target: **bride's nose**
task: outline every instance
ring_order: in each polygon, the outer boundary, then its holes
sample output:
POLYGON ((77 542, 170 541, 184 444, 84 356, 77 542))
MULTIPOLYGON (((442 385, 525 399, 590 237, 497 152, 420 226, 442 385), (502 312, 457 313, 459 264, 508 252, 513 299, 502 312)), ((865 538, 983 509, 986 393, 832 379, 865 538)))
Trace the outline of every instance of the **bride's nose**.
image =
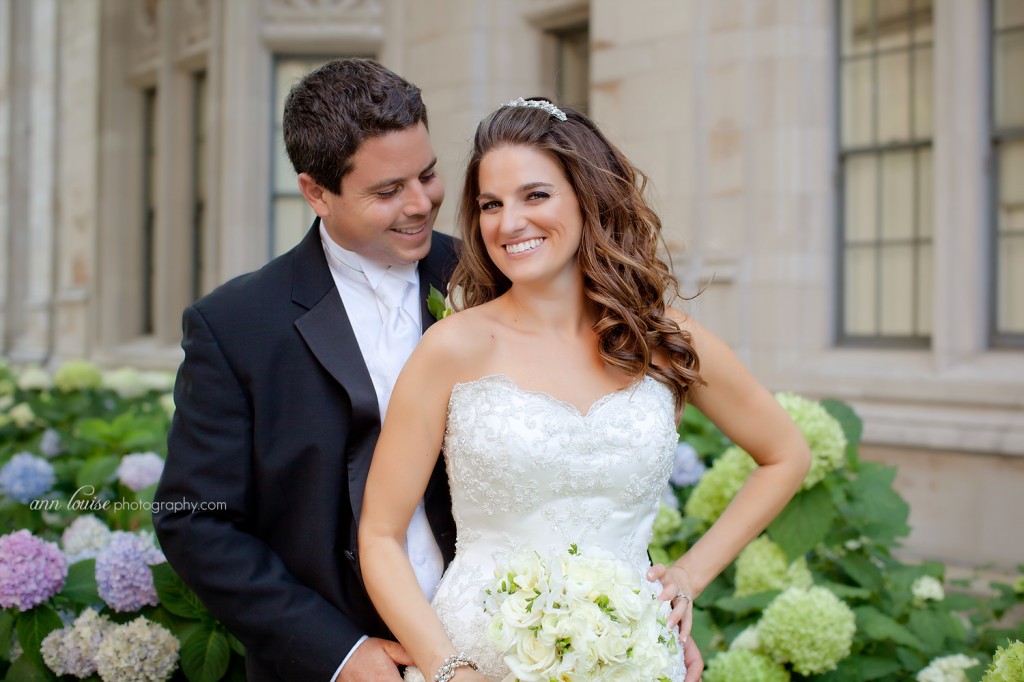
POLYGON ((522 211, 512 206, 506 206, 502 212, 500 217, 499 232, 504 237, 514 236, 523 232, 528 224, 525 216, 522 211))

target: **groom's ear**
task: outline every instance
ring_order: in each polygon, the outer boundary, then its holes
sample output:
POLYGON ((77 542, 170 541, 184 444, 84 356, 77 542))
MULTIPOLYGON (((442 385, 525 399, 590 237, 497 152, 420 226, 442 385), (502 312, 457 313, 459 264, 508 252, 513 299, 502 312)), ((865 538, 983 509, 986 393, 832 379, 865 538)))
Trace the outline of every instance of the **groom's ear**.
POLYGON ((319 184, 307 173, 300 173, 298 176, 298 182, 300 191, 317 216, 324 218, 330 215, 329 205, 325 199, 325 194, 330 193, 324 187, 319 184))

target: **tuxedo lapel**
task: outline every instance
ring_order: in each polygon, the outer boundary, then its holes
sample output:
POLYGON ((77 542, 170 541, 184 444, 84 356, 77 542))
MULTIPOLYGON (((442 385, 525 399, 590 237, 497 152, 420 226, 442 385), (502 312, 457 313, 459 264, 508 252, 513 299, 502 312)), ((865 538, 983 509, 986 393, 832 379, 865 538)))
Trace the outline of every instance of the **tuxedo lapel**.
POLYGON ((453 252, 445 236, 435 233, 433 237, 432 248, 426 257, 420 261, 419 268, 421 318, 424 333, 436 320, 430 312, 428 305, 429 292, 431 286, 439 290, 443 295, 447 296, 447 285, 453 263, 453 252))
POLYGON ((309 310, 295 321, 295 326, 316 358, 325 369, 347 392, 351 406, 351 431, 348 436, 347 473, 353 517, 358 525, 367 473, 380 428, 380 414, 375 390, 345 308, 327 264, 319 234, 319 218, 296 250, 293 283, 293 301, 309 310))

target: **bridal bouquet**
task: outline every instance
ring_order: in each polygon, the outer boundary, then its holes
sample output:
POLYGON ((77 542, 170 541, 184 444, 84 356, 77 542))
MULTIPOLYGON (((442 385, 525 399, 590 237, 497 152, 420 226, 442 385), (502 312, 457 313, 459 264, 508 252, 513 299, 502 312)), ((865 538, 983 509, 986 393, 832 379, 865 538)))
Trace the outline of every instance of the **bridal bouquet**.
POLYGON ((567 553, 547 559, 532 551, 515 555, 495 568, 495 579, 485 591, 484 611, 491 616, 487 638, 502 653, 511 673, 505 682, 547 682, 551 680, 656 680, 668 682, 680 659, 676 633, 667 627, 670 604, 658 602, 654 588, 634 568, 606 553, 588 550, 586 556, 573 544, 567 553))

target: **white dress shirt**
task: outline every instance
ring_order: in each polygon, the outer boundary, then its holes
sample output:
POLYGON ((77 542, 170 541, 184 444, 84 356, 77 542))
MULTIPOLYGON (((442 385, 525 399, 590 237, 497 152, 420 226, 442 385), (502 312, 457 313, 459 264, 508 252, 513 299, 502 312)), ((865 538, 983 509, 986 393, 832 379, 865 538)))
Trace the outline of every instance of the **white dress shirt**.
MULTIPOLYGON (((329 267, 344 305, 375 389, 382 423, 397 376, 395 358, 385 355, 396 349, 382 348, 379 343, 384 322, 387 317, 387 309, 373 291, 388 271, 410 282, 412 286, 407 288, 402 307, 422 329, 421 306, 419 300, 419 277, 416 264, 389 267, 381 265, 342 248, 333 241, 321 223, 320 234, 329 267)), ((432 599, 443 571, 443 558, 426 517, 422 500, 415 511, 408 530, 406 548, 416 577, 428 600, 432 599)), ((332 678, 333 682, 358 646, 365 640, 363 636, 344 659, 332 678)))

